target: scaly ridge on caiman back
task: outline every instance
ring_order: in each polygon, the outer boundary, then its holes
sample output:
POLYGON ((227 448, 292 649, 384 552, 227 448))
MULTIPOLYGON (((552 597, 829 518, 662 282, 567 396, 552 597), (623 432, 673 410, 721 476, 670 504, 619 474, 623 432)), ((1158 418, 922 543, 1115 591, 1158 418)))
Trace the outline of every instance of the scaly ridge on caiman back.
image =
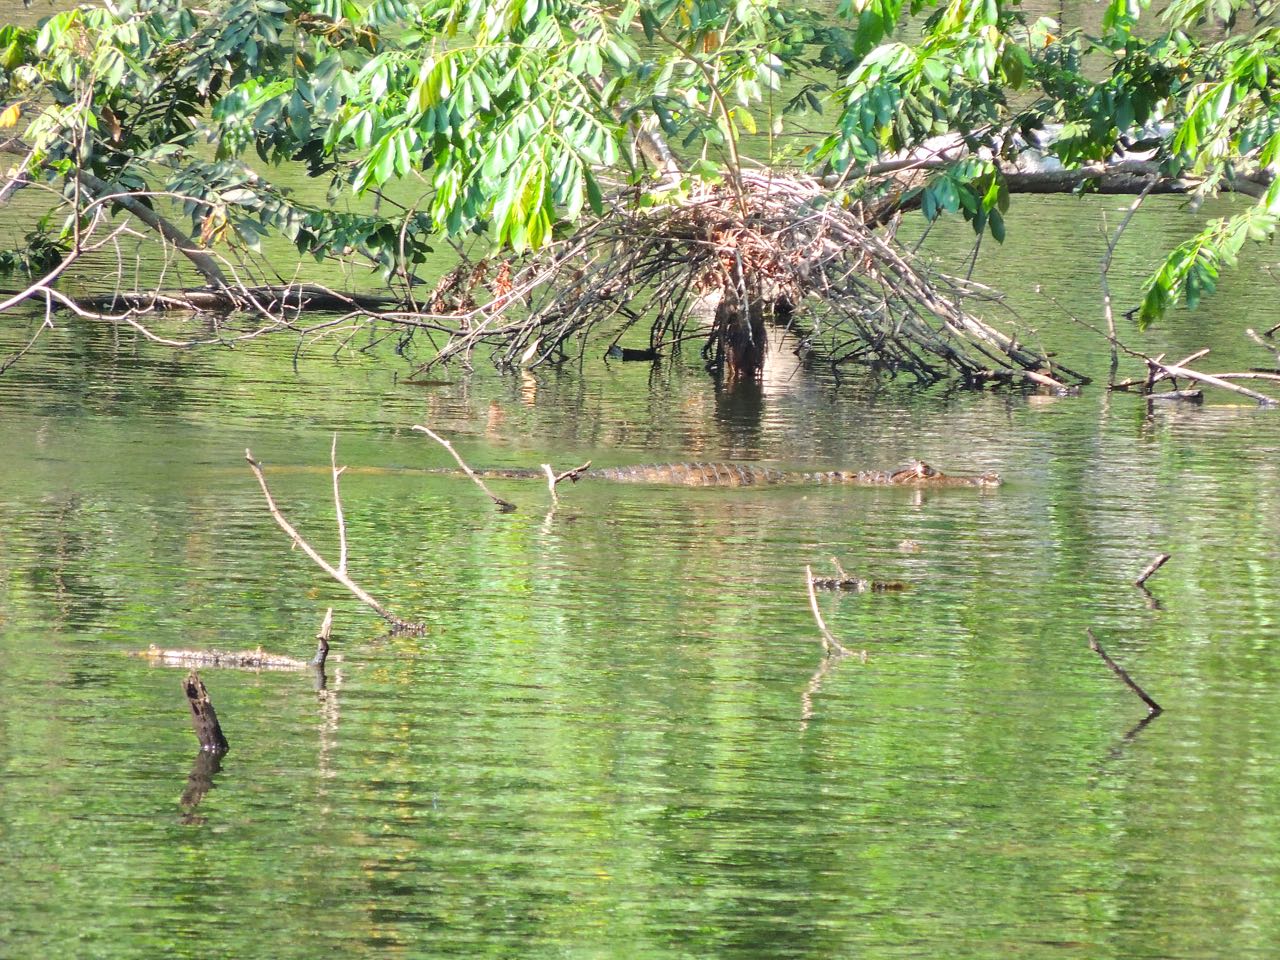
MULTIPOLYGON (((688 462, 588 469, 581 477, 621 482, 661 484, 696 487, 733 487, 790 484, 814 484, 876 486, 947 487, 994 487, 1002 482, 994 471, 972 476, 954 476, 946 474, 918 459, 897 470, 836 470, 811 472, 787 471, 753 465, 724 462, 688 462)), ((481 476, 505 478, 528 478, 545 476, 540 471, 517 469, 477 470, 481 476)))

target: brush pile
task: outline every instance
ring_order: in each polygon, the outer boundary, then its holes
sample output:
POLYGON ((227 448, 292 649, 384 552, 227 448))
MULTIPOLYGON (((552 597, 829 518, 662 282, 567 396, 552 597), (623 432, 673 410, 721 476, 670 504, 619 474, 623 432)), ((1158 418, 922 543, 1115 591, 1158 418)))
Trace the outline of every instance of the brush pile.
POLYGON ((693 196, 622 194, 600 215, 588 217, 570 235, 533 254, 462 265, 442 279, 415 323, 447 337, 427 367, 457 358, 468 364, 477 349, 488 348, 499 366, 534 366, 567 358, 591 328, 604 327, 618 340, 634 325, 648 325, 650 349, 656 356, 692 339, 704 340, 704 358, 731 376, 754 376, 763 362, 766 321, 791 326, 809 357, 834 363, 861 363, 892 374, 907 373, 929 383, 955 374, 972 386, 991 381, 1031 382, 1061 390, 1086 379, 966 310, 966 302, 999 300, 989 288, 935 271, 895 240, 893 228, 874 230, 862 206, 840 202, 815 178, 746 171, 733 184, 708 188, 693 196))

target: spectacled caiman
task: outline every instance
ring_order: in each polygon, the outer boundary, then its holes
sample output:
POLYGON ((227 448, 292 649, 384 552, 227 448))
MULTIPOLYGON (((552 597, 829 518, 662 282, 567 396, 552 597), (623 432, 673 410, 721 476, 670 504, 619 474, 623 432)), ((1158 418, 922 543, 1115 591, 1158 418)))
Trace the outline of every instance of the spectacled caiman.
MULTIPOLYGON (((589 469, 571 479, 600 479, 618 482, 661 484, 695 487, 731 487, 790 484, 814 484, 878 486, 945 487, 993 487, 1002 483, 998 473, 988 472, 974 476, 954 476, 945 474, 922 461, 915 461, 897 470, 870 470, 864 471, 836 470, 811 472, 787 471, 753 465, 721 462, 692 462, 589 469)), ((532 478, 545 476, 543 472, 526 469, 499 469, 476 470, 480 476, 495 478, 532 478)))

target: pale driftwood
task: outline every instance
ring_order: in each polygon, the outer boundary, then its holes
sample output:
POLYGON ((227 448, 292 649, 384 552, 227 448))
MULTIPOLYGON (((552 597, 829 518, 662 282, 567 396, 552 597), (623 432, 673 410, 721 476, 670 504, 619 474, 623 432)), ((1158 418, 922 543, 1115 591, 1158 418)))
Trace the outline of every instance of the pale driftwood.
POLYGON ((1143 587, 1148 579, 1155 573, 1171 558, 1171 554, 1163 553, 1155 557, 1151 562, 1133 582, 1135 587, 1143 587))
POLYGON ((557 485, 565 480, 575 483, 580 479, 591 466, 591 461, 587 461, 581 466, 556 474, 550 464, 541 464, 542 469, 548 480, 548 488, 554 505, 558 505, 557 485))
POLYGON ((549 493, 554 505, 559 505, 558 496, 556 490, 556 476, 550 464, 544 463, 541 466, 547 478, 549 493))
POLYGON ((502 513, 512 512, 516 510, 516 505, 499 497, 492 493, 482 480, 457 452, 450 442, 425 426, 421 425, 413 425, 411 429, 425 434, 444 447, 452 456, 468 477, 486 494, 502 513))
POLYGON ((1146 704, 1151 715, 1155 715, 1163 712, 1163 708, 1138 685, 1127 672, 1108 655, 1098 642, 1091 629, 1086 628, 1090 649, 1097 653, 1108 667, 1118 677, 1146 704))
POLYGON ((820 612, 814 587, 814 580, 811 567, 805 566, 806 583, 811 610, 822 636, 824 655, 829 656, 834 655, 842 657, 852 655, 853 651, 841 644, 830 631, 825 623, 820 612))
POLYGON ((192 715, 193 728, 200 744, 200 751, 220 754, 224 753, 230 748, 220 726, 217 716, 206 689, 195 670, 191 670, 184 679, 183 687, 192 715))
POLYGON ((282 514, 271 495, 261 466, 254 458, 250 449, 246 448, 245 457, 259 483, 269 510, 277 524, 306 555, 330 576, 400 632, 421 632, 424 625, 403 620, 393 614, 351 579, 344 570, 339 570, 326 561, 297 531, 282 514))
MULTIPOLYGON (((1248 337, 1256 344, 1261 347, 1272 355, 1275 365, 1280 369, 1280 350, 1274 342, 1270 342, 1259 335, 1256 331, 1251 328, 1247 328, 1245 332, 1248 337)), ((1272 327, 1268 334, 1272 333, 1276 328, 1272 327)))
POLYGON ((52 318, 48 315, 51 304, 50 298, 46 298, 46 316, 29 341, 20 349, 0 363, 0 375, 19 361, 32 349, 39 338, 45 331, 53 329, 52 318))
POLYGON ((153 644, 147 650, 134 652, 129 655, 146 659, 156 665, 192 668, 196 667, 239 668, 277 670, 301 669, 307 666, 305 662, 291 657, 267 653, 260 647, 252 650, 230 651, 161 648, 153 644))

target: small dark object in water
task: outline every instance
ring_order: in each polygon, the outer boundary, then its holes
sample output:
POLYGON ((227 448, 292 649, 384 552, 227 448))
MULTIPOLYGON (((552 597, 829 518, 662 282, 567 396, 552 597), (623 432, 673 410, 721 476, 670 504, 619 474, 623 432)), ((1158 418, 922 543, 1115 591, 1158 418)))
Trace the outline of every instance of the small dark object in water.
POLYGON ((653 362, 659 360, 659 354, 653 348, 647 349, 624 348, 615 344, 606 353, 606 359, 616 359, 626 362, 636 361, 653 362))

